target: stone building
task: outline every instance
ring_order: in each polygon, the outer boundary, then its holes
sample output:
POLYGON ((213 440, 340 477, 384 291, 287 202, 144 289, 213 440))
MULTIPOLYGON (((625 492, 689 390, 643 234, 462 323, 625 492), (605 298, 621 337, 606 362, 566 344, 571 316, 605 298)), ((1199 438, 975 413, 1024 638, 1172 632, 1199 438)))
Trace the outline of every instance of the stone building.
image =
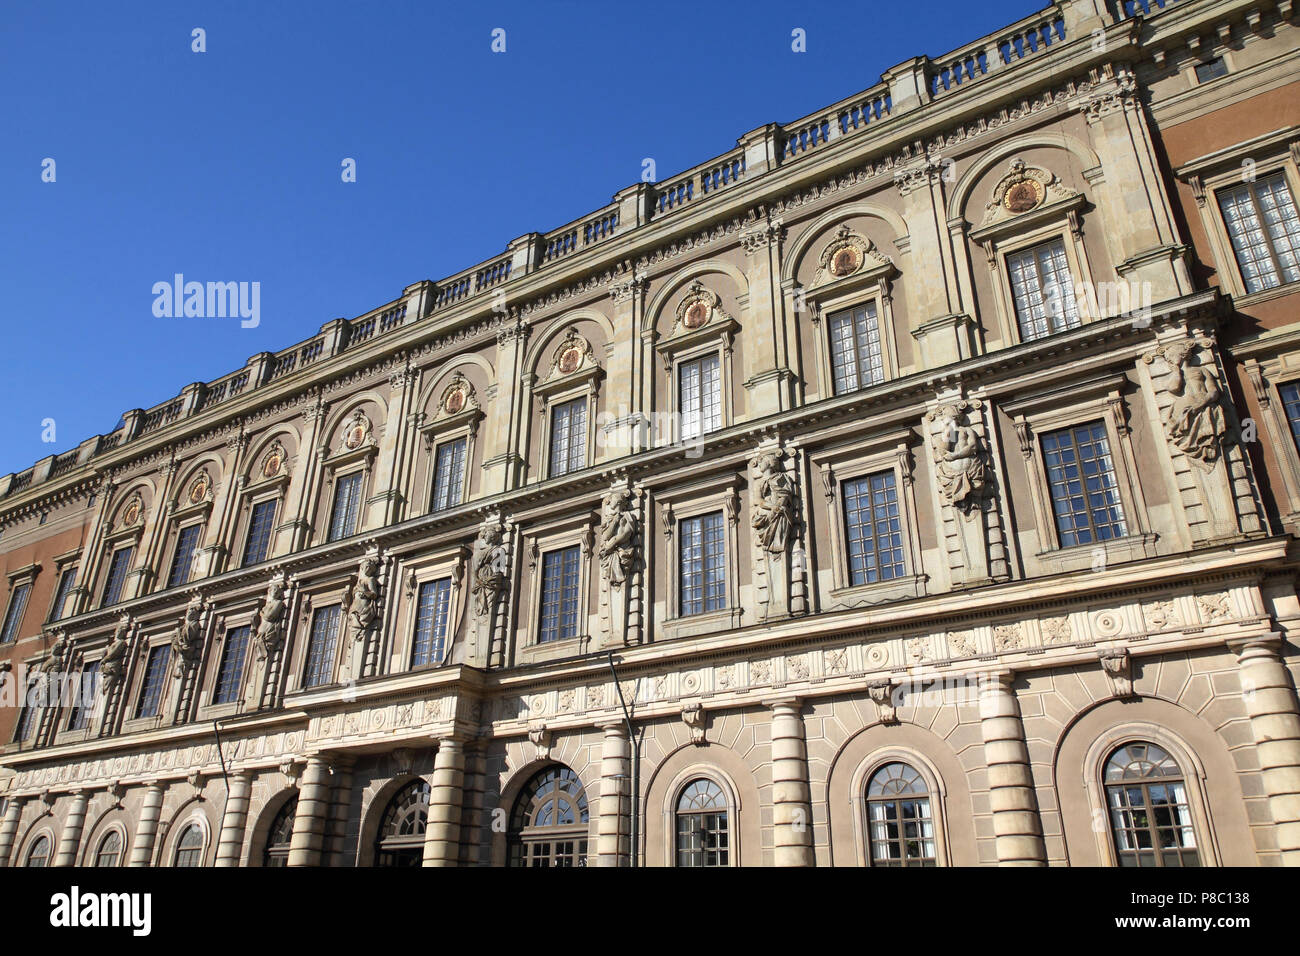
POLYGON ((1300 86, 1292 0, 1062 1, 941 58, 917 57, 886 71, 877 85, 795 122, 750 131, 733 150, 667 181, 631 185, 604 207, 444 280, 413 283, 394 300, 151 408, 126 412, 118 429, 0 480, 5 707, 0 708, 0 865, 1275 865, 1300 863, 1300 717, 1294 685, 1300 483, 1300 221, 1300 86))

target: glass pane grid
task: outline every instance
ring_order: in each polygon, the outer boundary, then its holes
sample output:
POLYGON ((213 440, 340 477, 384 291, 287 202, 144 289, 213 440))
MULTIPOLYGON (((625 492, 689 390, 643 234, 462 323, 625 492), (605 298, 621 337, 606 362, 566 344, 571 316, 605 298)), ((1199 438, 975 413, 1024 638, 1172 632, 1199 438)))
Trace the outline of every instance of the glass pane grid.
POLYGON ((581 469, 585 465, 586 433, 587 429, 586 398, 580 398, 558 405, 553 409, 549 471, 551 478, 581 469))
POLYGON ((227 629, 220 660, 217 683, 214 693, 213 702, 219 704, 232 702, 236 700, 242 688, 243 676, 251 629, 248 625, 227 629))
POLYGON ((166 680, 167 670, 170 661, 171 645, 161 645, 151 649, 148 659, 140 696, 137 705, 136 718, 157 717, 166 680))
POLYGON ((433 492, 432 510, 442 510, 461 503, 464 477, 464 467, 467 439, 461 438, 439 445, 435 457, 435 478, 433 492))
POLYGON ((105 606, 117 603, 120 598, 128 571, 133 558, 134 546, 120 548, 113 552, 105 581, 105 586, 102 596, 101 605, 105 606))
POLYGON ((844 394, 884 381, 884 366, 880 332, 875 303, 871 302, 856 309, 835 314, 830 317, 831 357, 835 394, 844 394))
POLYGON ((308 650, 306 668, 303 681, 303 687, 311 687, 329 683, 333 677, 333 669, 341 611, 340 606, 336 605, 319 609, 313 614, 308 650))
POLYGON ((267 557, 278 502, 273 499, 254 504, 250 518, 248 535, 242 560, 242 565, 247 566, 259 563, 267 557))
POLYGON ((443 659, 447 627, 448 611, 451 582, 448 578, 421 583, 417 600, 417 619, 411 666, 418 667, 440 663, 443 659))
POLYGON ((9 643, 17 639, 31 588, 30 582, 16 586, 11 593, 4 620, 3 628, 0 632, 0 644, 9 643))
POLYGON ((1063 240, 1055 240, 1009 254, 1005 259, 1012 289, 1012 297, 1022 340, 1028 341, 1080 325, 1072 277, 1070 273, 1063 240))
POLYGON ((682 520, 679 525, 680 539, 680 613, 684 616, 720 610, 726 607, 726 590, 723 517, 720 512, 682 520))
POLYGON ((334 505, 328 540, 332 541, 347 537, 354 533, 359 509, 363 473, 358 472, 338 478, 335 486, 334 505))
POLYGON ((1061 547, 1066 547, 1124 537, 1127 533, 1105 429, 1101 422, 1092 422, 1042 435, 1041 442, 1061 547))
POLYGON ((843 488, 850 580, 853 585, 874 583, 902 576, 905 572, 902 543, 901 520, 894 474, 891 470, 844 482, 843 488))
POLYGON ((188 581, 194 555, 202 528, 201 524, 194 524, 181 529, 178 535, 175 553, 168 577, 167 587, 175 587, 188 581))
POLYGON ((681 438, 690 439, 718 430, 721 426, 721 401, 720 360, 715 353, 679 365, 679 406, 681 417, 681 438))
POLYGON ((542 591, 539 630, 539 643, 569 639, 577 636, 580 547, 574 546, 543 555, 542 591))

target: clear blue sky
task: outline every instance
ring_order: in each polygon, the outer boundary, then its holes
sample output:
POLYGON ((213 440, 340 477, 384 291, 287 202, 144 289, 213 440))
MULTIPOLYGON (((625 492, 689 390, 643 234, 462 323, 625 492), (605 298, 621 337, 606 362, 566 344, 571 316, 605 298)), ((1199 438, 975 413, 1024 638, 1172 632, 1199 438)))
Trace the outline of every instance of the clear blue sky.
POLYGON ((640 180, 642 159, 652 157, 661 180, 734 146, 736 137, 767 122, 787 122, 877 82, 881 71, 915 54, 939 55, 1042 7, 1032 2, 655 3, 213 2, 5 2, 0 9, 0 299, 5 331, 0 357, 0 476, 111 429, 126 409, 145 408, 241 366, 253 353, 283 349, 334 317, 352 317, 394 298, 413 281, 442 278, 498 253, 515 236, 557 227, 607 203, 615 191, 640 180), (261 324, 248 330, 235 319, 156 318, 151 288, 179 272, 198 280, 261 282, 261 324), (343 158, 357 160, 357 182, 340 181, 343 158), (506 53, 491 52, 491 30, 506 29, 506 53), (806 30, 807 53, 790 51, 794 28, 806 30), (206 53, 191 52, 194 27, 206 30, 206 53), (42 160, 55 159, 56 182, 41 182, 42 160), (54 443, 41 441, 46 417, 57 423, 54 443))

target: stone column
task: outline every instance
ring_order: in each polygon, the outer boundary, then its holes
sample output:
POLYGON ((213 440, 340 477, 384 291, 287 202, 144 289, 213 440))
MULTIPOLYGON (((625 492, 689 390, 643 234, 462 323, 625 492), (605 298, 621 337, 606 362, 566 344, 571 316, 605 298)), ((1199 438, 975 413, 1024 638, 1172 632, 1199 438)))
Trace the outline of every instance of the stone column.
POLYGON ((242 847, 250 799, 252 771, 244 770, 232 774, 229 779, 229 788, 223 814, 215 862, 216 867, 237 867, 240 863, 242 847))
POLYGON ((330 764, 324 756, 317 754, 309 757, 302 777, 293 828, 293 833, 287 865, 291 867, 320 866, 328 812, 331 803, 330 764))
POLYGON ((146 789, 141 808, 135 837, 132 844, 128 865, 132 867, 147 867, 151 863, 156 835, 162 807, 165 785, 161 783, 153 783, 146 789))
POLYGON ((628 850, 630 823, 629 816, 630 746, 624 721, 617 720, 604 722, 598 725, 604 732, 601 760, 601 785, 599 807, 596 865, 604 867, 628 866, 629 861, 628 850))
POLYGON ((1284 866, 1300 866, 1300 710, 1280 654, 1280 635, 1274 632, 1232 643, 1238 658, 1243 703, 1250 718, 1261 769, 1261 776, 1274 822, 1277 843, 1284 866))
POLYGON ((464 745, 462 741, 451 738, 439 739, 433 770, 422 864, 427 867, 455 867, 459 860, 460 830, 465 763, 464 745))
POLYGON ((56 856, 52 865, 58 867, 75 866, 77 861, 77 853, 81 840, 88 799, 86 790, 72 792, 71 801, 60 837, 56 856))
POLYGON ((4 816, 0 823, 0 868, 8 866, 14 843, 16 833, 21 816, 22 808, 26 798, 10 796, 6 805, 4 816))
POLYGON ((812 821, 804 729, 798 697, 765 702, 772 710, 772 757, 775 866, 813 866, 815 862, 812 845, 812 821))
POLYGON ((340 867, 345 865, 344 858, 349 807, 351 802, 354 762, 353 758, 336 757, 332 764, 333 787, 331 789, 332 802, 327 827, 327 836, 324 846, 323 865, 331 867, 340 867))
POLYGON ((1046 856, 1028 753, 1018 706, 1011 684, 1014 675, 1008 671, 980 675, 980 716, 999 866, 1042 866, 1046 864, 1046 856))

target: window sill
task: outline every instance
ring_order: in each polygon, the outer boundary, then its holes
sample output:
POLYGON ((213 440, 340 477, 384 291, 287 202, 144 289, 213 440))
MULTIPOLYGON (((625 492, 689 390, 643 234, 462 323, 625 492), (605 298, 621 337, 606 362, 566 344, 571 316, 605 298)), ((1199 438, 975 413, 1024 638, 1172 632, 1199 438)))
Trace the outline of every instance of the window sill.
POLYGON ((925 573, 915 575, 906 575, 874 583, 838 587, 831 590, 830 595, 833 601, 832 608, 843 609, 921 597, 925 596, 929 576, 925 573))
POLYGON ((543 643, 531 643, 519 650, 519 664, 532 664, 586 654, 592 640, 589 635, 580 635, 573 638, 551 641, 543 643))
POLYGON ((206 721, 223 719, 235 716, 244 712, 243 702, 240 698, 227 703, 202 705, 198 708, 197 721, 206 721))
POLYGON ((1159 535, 1154 533, 1132 535, 1105 541, 1059 548, 1038 552, 1035 556, 1041 567, 1052 572, 1064 572, 1091 568, 1096 560, 1096 551, 1103 550, 1105 557, 1105 565, 1128 562, 1156 556, 1155 543, 1159 535))
POLYGON ((743 609, 736 607, 692 615, 675 617, 664 621, 663 626, 664 637, 668 639, 722 631, 740 626, 743 609))
POLYGON ((1238 310, 1285 296, 1300 293, 1300 281, 1292 281, 1264 290, 1232 297, 1232 306, 1238 310))

